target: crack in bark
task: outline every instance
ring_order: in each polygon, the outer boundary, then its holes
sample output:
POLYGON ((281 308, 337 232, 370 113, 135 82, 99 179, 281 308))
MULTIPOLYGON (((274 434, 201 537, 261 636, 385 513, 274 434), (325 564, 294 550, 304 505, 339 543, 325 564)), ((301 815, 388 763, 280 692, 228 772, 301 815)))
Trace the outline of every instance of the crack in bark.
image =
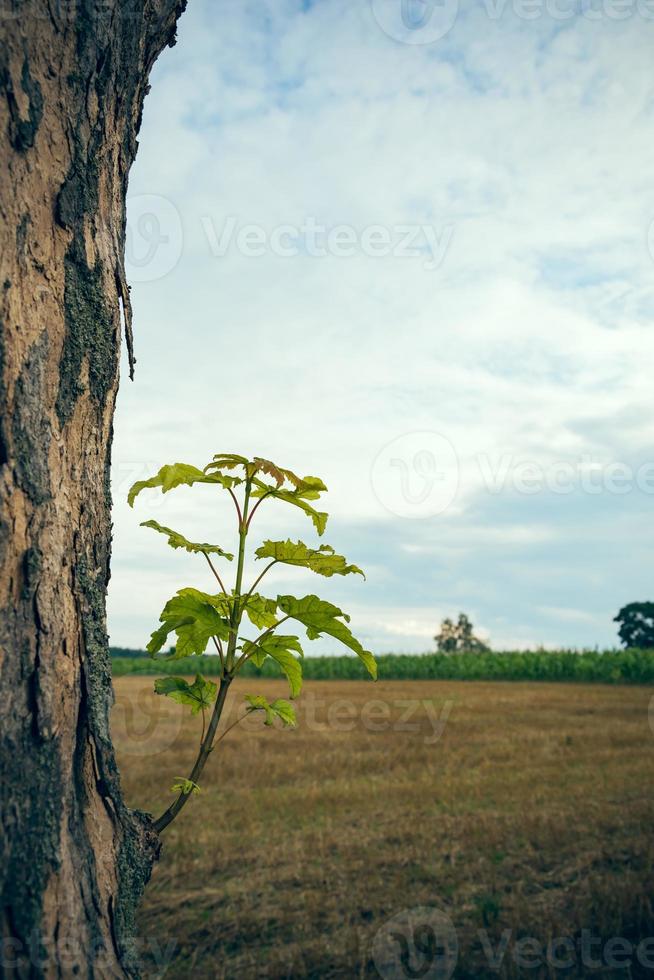
POLYGON ((121 301, 131 370, 134 364, 131 303, 124 270, 125 204, 128 170, 134 158, 149 70, 164 45, 172 43, 185 0, 115 0, 98 5, 96 0, 54 6, 45 0, 33 0, 28 11, 2 22, 6 41, 0 52, 0 134, 9 178, 0 185, 0 455, 0 780, 11 790, 0 799, 0 936, 17 938, 23 951, 16 977, 71 976, 74 968, 51 950, 52 963, 46 964, 40 954, 59 939, 79 943, 75 975, 136 977, 138 968, 134 941, 135 910, 161 846, 149 815, 128 809, 123 797, 107 719, 112 696, 105 618, 110 546, 109 460, 118 371, 121 301))
POLYGON ((27 54, 25 54, 22 65, 20 81, 20 86, 28 101, 28 109, 27 118, 23 118, 17 97, 13 79, 8 66, 6 62, 0 65, 0 86, 4 91, 9 113, 9 139, 14 149, 22 153, 33 147, 43 115, 44 101, 41 87, 38 81, 31 74, 27 54))

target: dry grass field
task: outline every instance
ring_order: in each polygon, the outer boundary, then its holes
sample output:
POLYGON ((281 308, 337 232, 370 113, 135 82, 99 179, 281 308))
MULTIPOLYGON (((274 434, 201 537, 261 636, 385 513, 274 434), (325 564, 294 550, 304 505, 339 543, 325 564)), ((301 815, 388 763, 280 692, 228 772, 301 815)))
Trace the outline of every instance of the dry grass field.
MULTIPOLYGON (((371 954, 374 935, 396 913, 422 906, 437 907, 451 919, 459 942, 455 977, 654 976, 654 943, 632 956, 605 942, 620 937, 635 943, 654 935, 654 735, 647 720, 651 688, 622 686, 454 682, 308 682, 298 703, 299 729, 269 730, 252 717, 229 733, 216 749, 202 780, 202 789, 165 833, 165 847, 144 901, 139 925, 149 976, 225 978, 378 978, 371 954), (565 948, 550 964, 536 952, 555 937, 576 945, 567 970, 565 948), (581 956, 584 930, 592 945, 581 956), (501 950, 494 966, 487 952, 501 950)), ((117 702, 112 722, 129 803, 157 813, 168 805, 172 781, 190 771, 201 723, 167 699, 151 694, 153 677, 116 679, 117 702)), ((386 971, 384 977, 448 977, 452 968, 440 958, 430 971, 428 958, 386 971)), ((235 682, 230 693, 232 713, 246 692, 285 697, 285 683, 247 680, 235 682)))

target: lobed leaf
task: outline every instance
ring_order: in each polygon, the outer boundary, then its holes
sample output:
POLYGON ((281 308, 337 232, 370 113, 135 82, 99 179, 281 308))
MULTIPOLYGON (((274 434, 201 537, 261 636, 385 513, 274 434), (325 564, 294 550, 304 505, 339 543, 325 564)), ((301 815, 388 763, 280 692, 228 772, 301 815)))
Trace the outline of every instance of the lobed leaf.
POLYGON ((171 788, 171 792, 181 793, 187 795, 190 793, 196 794, 201 792, 199 785, 189 779, 182 777, 175 777, 175 781, 171 788))
POLYGON ((193 588, 184 588, 168 601, 160 616, 163 625, 154 632, 146 648, 152 656, 161 650, 170 632, 177 633, 177 642, 175 652, 171 659, 179 659, 183 657, 203 653, 212 636, 228 641, 230 630, 229 616, 231 609, 231 601, 229 597, 221 593, 214 595, 207 594, 193 588))
POLYGON ((357 654, 374 680, 377 676, 377 665, 372 653, 364 649, 360 642, 355 638, 346 624, 350 617, 336 606, 313 595, 306 596, 301 599, 289 595, 277 597, 278 607, 288 616, 302 623, 306 628, 308 638, 312 640, 325 633, 337 639, 357 654))
POLYGON ((290 470, 282 468, 270 460, 256 456, 251 460, 236 454, 223 453, 215 455, 212 461, 205 467, 205 471, 214 470, 231 469, 242 466, 248 479, 252 479, 258 472, 264 473, 272 477, 279 488, 287 481, 296 486, 301 482, 301 478, 290 470))
POLYGON ((311 549, 301 541, 293 542, 290 539, 286 541, 275 541, 267 540, 254 552, 257 558, 270 558, 277 562, 296 566, 305 567, 325 577, 330 577, 335 574, 344 575, 356 573, 365 576, 361 569, 355 565, 348 565, 344 556, 335 554, 334 549, 328 545, 322 545, 317 549, 311 549))
POLYGON ((297 697, 300 692, 302 684, 302 667, 291 651, 296 652, 303 656, 303 650, 298 637, 272 634, 261 637, 258 641, 246 641, 241 649, 260 668, 268 655, 278 663, 287 678, 291 692, 291 699, 297 697))
POLYGON ((142 522, 140 526, 152 528, 158 532, 168 536, 168 544, 174 549, 182 548, 191 553, 214 553, 231 561, 234 557, 233 554, 223 551, 219 546, 203 543, 199 543, 191 542, 182 535, 175 531, 165 526, 160 525, 156 520, 149 520, 142 522))
POLYGON ((153 632, 146 648, 153 658, 162 649, 170 633, 183 626, 191 625, 194 621, 193 617, 187 616, 176 617, 178 618, 173 617, 165 621, 162 626, 153 632))
POLYGON ((276 600, 264 597, 259 594, 255 593, 247 598, 242 610, 248 617, 253 625, 258 629, 267 629, 277 624, 276 612, 277 606, 276 600))
POLYGON ((238 454, 224 453, 214 455, 213 460, 205 467, 205 471, 211 469, 228 469, 235 468, 242 465, 245 466, 250 462, 247 458, 238 454))
POLYGON ((297 489, 308 489, 303 479, 289 469, 281 467, 269 460, 257 457, 255 457, 252 464, 253 465, 252 476, 257 472, 260 472, 273 477, 278 488, 282 487, 285 482, 289 483, 297 489))
POLYGON ((245 698, 251 706, 247 709, 249 713, 260 710, 265 712, 265 719, 264 724, 268 726, 272 726, 274 722, 275 718, 279 718, 285 726, 292 727, 296 727, 297 721, 294 709, 290 703, 282 699, 278 699, 270 704, 265 697, 261 696, 245 695, 245 698))
POLYGON ((318 534, 323 535, 329 515, 325 512, 317 511, 308 501, 316 500, 327 488, 319 478, 307 476, 301 479, 299 486, 292 490, 271 486, 256 478, 253 481, 252 497, 257 498, 269 497, 283 501, 297 507, 309 516, 318 534))
POLYGON ((162 493, 166 493, 182 484, 190 486, 196 483, 218 484, 226 487, 230 487, 242 481, 232 477, 227 477, 219 473, 208 474, 190 464, 180 463, 163 465, 157 474, 149 479, 135 482, 128 493, 128 504, 132 506, 137 495, 146 488, 161 488, 162 493))
POLYGON ((275 482, 276 488, 282 488, 284 483, 288 483, 297 490, 305 491, 318 490, 322 492, 327 489, 323 482, 314 476, 300 477, 292 470, 282 467, 267 458, 255 457, 251 460, 237 454, 221 453, 214 456, 212 461, 205 468, 205 472, 212 470, 232 469, 242 465, 248 479, 254 478, 257 473, 272 477, 275 482))
POLYGON ((190 705, 192 714, 196 715, 203 709, 210 708, 216 696, 217 690, 217 684, 197 674, 194 681, 191 685, 182 677, 170 676, 159 678, 155 681, 154 687, 155 693, 169 697, 178 703, 190 705))

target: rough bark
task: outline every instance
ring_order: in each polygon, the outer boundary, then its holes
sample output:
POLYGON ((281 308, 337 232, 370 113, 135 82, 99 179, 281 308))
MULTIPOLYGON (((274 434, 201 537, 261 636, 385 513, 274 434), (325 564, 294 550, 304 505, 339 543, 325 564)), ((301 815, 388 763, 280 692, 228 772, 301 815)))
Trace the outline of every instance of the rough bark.
POLYGON ((163 47, 172 43, 185 0, 0 0, 0 141, 2 164, 0 191, 0 779, 0 863, 2 974, 20 977, 137 977, 132 936, 135 909, 158 852, 158 839, 147 816, 128 809, 123 800, 107 723, 112 694, 105 619, 111 536, 109 465, 121 335, 120 301, 126 309, 127 329, 131 315, 123 267, 127 175, 137 149, 136 139, 150 69, 163 47))

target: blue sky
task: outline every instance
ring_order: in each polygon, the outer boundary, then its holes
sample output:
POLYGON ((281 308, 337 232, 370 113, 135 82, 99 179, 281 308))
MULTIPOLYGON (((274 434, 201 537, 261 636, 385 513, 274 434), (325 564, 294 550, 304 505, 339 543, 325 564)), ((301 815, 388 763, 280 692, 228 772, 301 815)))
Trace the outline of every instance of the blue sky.
MULTIPOLYGON (((211 589, 202 561, 167 549, 163 540, 137 524, 151 516, 193 537, 229 546, 229 503, 203 490, 140 498, 133 512, 124 501, 130 484, 174 460, 204 465, 218 450, 263 455, 326 480, 331 523, 325 538, 368 572, 367 582, 279 573, 269 589, 318 591, 350 611, 354 629, 376 650, 427 650, 440 618, 466 610, 495 647, 615 644, 614 613, 627 601, 654 597, 652 566, 654 478, 652 406, 654 221, 654 4, 624 0, 486 0, 482 3, 313 2, 190 2, 174 47, 155 66, 129 194, 128 266, 135 315, 136 381, 123 372, 114 444, 114 556, 108 608, 111 639, 116 645, 143 646, 165 601, 182 585, 211 589)), ((271 507, 261 513, 260 535, 313 537, 311 526, 271 507)))

